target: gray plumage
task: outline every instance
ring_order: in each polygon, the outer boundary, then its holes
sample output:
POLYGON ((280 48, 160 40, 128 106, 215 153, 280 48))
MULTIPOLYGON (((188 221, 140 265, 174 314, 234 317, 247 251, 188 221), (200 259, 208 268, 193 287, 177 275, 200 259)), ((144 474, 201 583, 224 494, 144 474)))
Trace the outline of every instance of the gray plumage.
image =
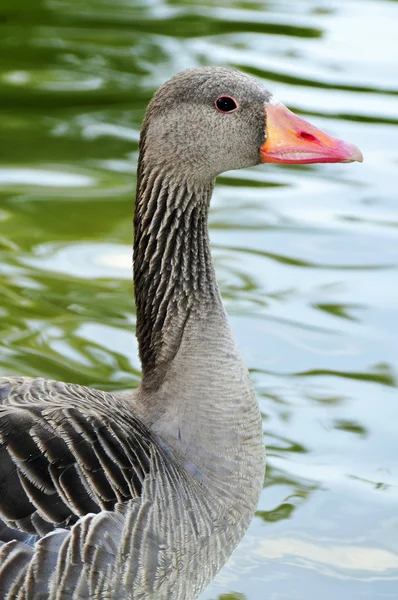
POLYGON ((115 394, 53 381, 13 377, 0 379, 0 516, 3 522, 0 534, 0 598, 6 600, 128 600, 194 600, 220 569, 246 530, 257 505, 264 474, 264 453, 260 415, 247 370, 236 347, 220 297, 210 253, 207 224, 208 209, 216 175, 226 170, 260 163, 259 149, 265 138, 265 104, 271 96, 252 78, 226 68, 199 68, 179 74, 160 88, 149 106, 141 133, 135 216, 134 277, 137 312, 137 333, 143 372, 142 385, 132 393, 115 394), (239 110, 231 114, 220 114, 213 105, 220 94, 238 99, 239 110))

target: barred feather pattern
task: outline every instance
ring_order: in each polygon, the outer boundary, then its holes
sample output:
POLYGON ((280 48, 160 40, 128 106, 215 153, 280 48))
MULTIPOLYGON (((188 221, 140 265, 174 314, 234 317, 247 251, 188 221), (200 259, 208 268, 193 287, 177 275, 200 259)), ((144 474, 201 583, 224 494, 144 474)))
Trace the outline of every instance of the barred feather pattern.
POLYGON ((144 377, 158 383, 158 374, 163 375, 169 362, 174 356, 179 347, 186 319, 190 311, 204 312, 209 304, 221 305, 220 294, 216 283, 210 251, 208 232, 208 210, 213 186, 209 185, 198 188, 183 181, 175 181, 164 173, 145 167, 145 152, 140 155, 139 168, 140 176, 137 186, 134 234, 134 284, 137 313, 137 336, 144 377))
POLYGON ((0 437, 0 515, 5 524, 3 535, 11 528, 40 537, 33 546, 16 539, 3 542, 0 548, 0 598, 5 600, 128 599, 162 600, 178 598, 194 598, 215 574, 229 553, 228 531, 223 522, 215 523, 215 515, 220 515, 222 501, 200 485, 173 457, 171 452, 140 422, 133 418, 124 397, 78 386, 40 379, 12 378, 0 380, 0 437), (219 529, 214 537, 214 527, 219 529), (182 578, 181 573, 190 574, 182 578))

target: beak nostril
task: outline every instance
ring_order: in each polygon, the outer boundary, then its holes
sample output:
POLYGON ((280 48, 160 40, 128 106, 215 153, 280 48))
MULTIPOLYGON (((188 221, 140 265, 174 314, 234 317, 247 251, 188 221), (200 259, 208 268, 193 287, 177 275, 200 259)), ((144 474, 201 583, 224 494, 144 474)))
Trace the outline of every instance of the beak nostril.
POLYGON ((304 139, 308 141, 316 141, 317 138, 312 134, 304 131, 302 131, 297 135, 302 139, 304 139))

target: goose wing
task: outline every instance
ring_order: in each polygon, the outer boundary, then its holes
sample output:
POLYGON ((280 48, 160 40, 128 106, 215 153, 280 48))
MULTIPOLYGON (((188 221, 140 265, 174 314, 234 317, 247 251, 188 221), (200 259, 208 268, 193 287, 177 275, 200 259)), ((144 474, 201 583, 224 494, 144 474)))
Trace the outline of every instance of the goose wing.
MULTIPOLYGON (((186 551, 188 542, 194 549, 194 566, 198 552, 209 553, 213 499, 203 494, 202 484, 197 482, 175 461, 167 448, 137 419, 132 416, 131 405, 122 397, 87 388, 40 379, 0 379, 0 535, 0 600, 94 600, 116 598, 120 600, 164 600, 168 598, 192 598, 193 588, 190 577, 179 576, 187 570, 193 554, 186 551)), ((190 569, 196 574, 196 566, 190 569)))
POLYGON ((143 424, 132 416, 126 403, 118 396, 89 388, 41 379, 13 378, 0 380, 0 518, 8 527, 33 535, 43 536, 56 528, 69 528, 86 514, 113 510, 116 505, 140 497, 144 480, 150 468, 151 436, 143 424))
POLYGON ((173 539, 176 547, 183 547, 183 542, 197 531, 196 515, 198 507, 190 480, 169 462, 169 455, 141 422, 132 416, 130 403, 122 397, 87 388, 40 379, 15 378, 0 380, 0 600, 90 600, 104 598, 131 599, 132 589, 136 599, 151 600, 172 597, 168 592, 175 578, 175 564, 183 564, 183 551, 168 547, 168 540, 173 539), (193 508, 183 521, 179 512, 179 494, 193 508), (172 533, 180 519, 183 525, 176 536, 172 533))

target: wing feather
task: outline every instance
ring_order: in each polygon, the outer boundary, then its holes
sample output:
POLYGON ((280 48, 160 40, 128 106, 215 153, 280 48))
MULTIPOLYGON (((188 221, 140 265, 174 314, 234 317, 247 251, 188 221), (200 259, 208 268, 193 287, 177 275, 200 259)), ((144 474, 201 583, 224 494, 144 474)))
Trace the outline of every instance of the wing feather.
POLYGON ((185 542, 195 534, 198 490, 185 471, 172 463, 169 452, 132 413, 131 407, 124 398, 87 388, 42 380, 18 379, 0 380, 0 518, 0 555, 0 600, 90 600, 104 598, 130 598, 133 589, 136 600, 159 597, 165 598, 174 584, 174 574, 183 567, 185 542), (173 548, 167 547, 176 523, 180 524, 173 548), (184 505, 193 506, 186 515, 179 508, 179 497, 184 505), (40 538, 21 541, 22 531, 40 538), (15 528, 15 540, 11 541, 13 533, 10 528, 15 528))
POLYGON ((150 453, 151 437, 146 428, 129 413, 127 404, 115 396, 96 390, 39 379, 20 378, 0 380, 0 489, 0 519, 10 526, 32 535, 45 535, 56 527, 69 528, 86 514, 112 510, 116 505, 140 496, 144 480, 150 468, 150 453))

